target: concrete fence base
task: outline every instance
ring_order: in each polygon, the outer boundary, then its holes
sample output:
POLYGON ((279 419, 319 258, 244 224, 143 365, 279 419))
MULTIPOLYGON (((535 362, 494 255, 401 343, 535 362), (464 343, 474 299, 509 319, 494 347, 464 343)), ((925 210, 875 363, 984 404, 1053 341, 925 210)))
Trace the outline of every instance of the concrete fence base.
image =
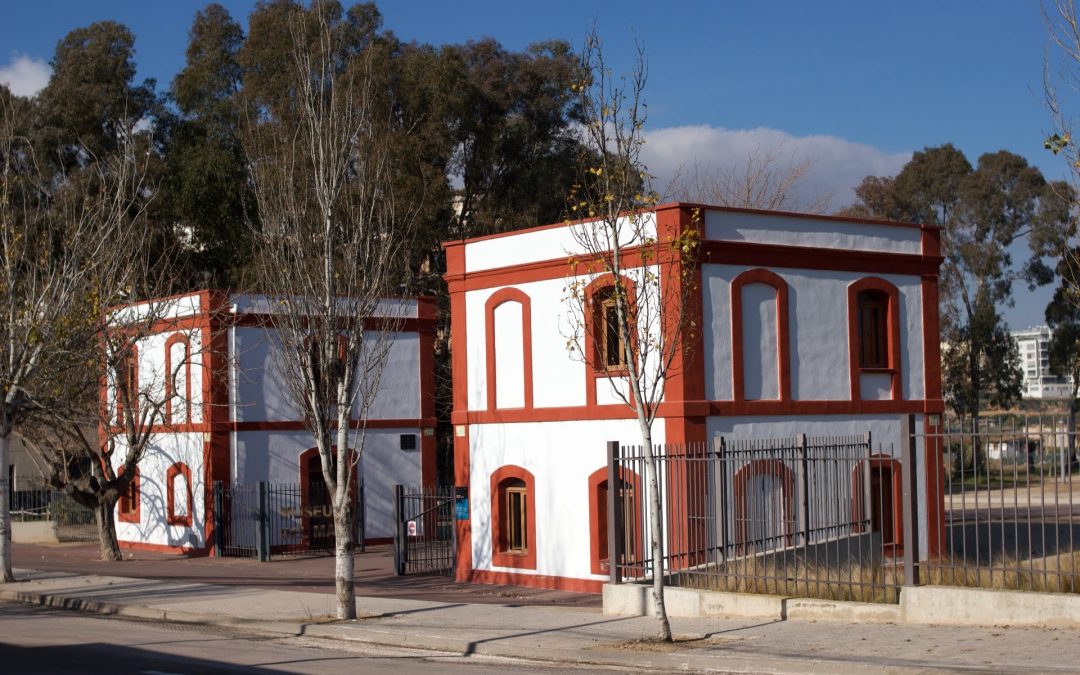
MULTIPOLYGON (((944 624, 974 626, 1012 625, 1017 626, 1080 627, 1080 594, 1046 593, 936 586, 903 587, 899 604, 881 604, 706 591, 675 587, 665 588, 665 600, 670 617, 717 618, 746 618, 776 620, 827 620, 868 623, 944 624)), ((606 584, 603 591, 604 614, 631 616, 651 615, 653 608, 651 586, 636 584, 606 584)))
POLYGON ((11 523, 12 529, 12 541, 15 543, 58 543, 53 521, 29 521, 23 522, 17 521, 11 523))

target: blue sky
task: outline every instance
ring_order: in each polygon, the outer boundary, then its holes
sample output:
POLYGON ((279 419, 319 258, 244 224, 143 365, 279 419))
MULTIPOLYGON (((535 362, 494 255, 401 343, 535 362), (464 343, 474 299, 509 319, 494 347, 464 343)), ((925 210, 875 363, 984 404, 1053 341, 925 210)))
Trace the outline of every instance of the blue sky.
MULTIPOLYGON (((490 36, 514 50, 536 41, 559 38, 579 44, 594 20, 605 40, 606 56, 617 70, 630 68, 634 36, 644 44, 649 60, 650 167, 660 182, 687 161, 732 165, 761 143, 782 148, 784 155, 815 161, 804 190, 832 192, 834 207, 851 201, 851 187, 867 173, 890 174, 899 169, 913 150, 952 141, 974 162, 980 153, 1004 148, 1025 156, 1051 178, 1065 177, 1065 166, 1041 147, 1049 122, 1042 101, 1043 60, 1047 42, 1038 3, 1003 0, 885 3, 860 1, 687 2, 563 0, 530 3, 471 0, 402 0, 379 2, 386 26, 403 39, 442 44, 490 36)), ((155 77, 164 88, 182 66, 190 21, 204 1, 40 0, 36 2, 6 0, 0 4, 0 80, 40 78, 58 40, 71 29, 102 19, 120 20, 135 32, 139 77, 155 77)), ((1015 328, 1040 322, 1048 293, 1030 294, 1018 284, 1015 307, 1006 316, 1015 328)), ((254 2, 240 0, 222 3, 244 24, 254 2)))

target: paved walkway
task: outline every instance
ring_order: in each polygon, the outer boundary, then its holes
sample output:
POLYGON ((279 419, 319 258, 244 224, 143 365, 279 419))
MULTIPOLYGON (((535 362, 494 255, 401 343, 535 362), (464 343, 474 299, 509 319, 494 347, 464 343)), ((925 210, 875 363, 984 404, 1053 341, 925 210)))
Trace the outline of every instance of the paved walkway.
MULTIPOLYGON (((268 634, 313 636, 370 643, 588 665, 626 666, 662 670, 789 673, 948 672, 1077 672, 1080 665, 1080 642, 1073 631, 1007 628, 979 628, 705 619, 673 621, 680 643, 663 650, 639 641, 653 633, 652 619, 604 616, 597 607, 571 602, 540 602, 537 597, 471 596, 462 590, 453 598, 440 600, 365 595, 357 599, 362 618, 354 622, 333 622, 333 595, 272 583, 269 577, 233 585, 191 580, 185 562, 163 559, 152 564, 182 570, 168 579, 134 578, 126 573, 135 567, 131 562, 104 564, 126 576, 110 576, 93 570, 77 572, 18 570, 19 583, 0 586, 0 599, 139 618, 233 626, 268 634)), ((219 576, 233 567, 215 568, 219 576)), ((26 566, 23 549, 20 565, 26 566)))

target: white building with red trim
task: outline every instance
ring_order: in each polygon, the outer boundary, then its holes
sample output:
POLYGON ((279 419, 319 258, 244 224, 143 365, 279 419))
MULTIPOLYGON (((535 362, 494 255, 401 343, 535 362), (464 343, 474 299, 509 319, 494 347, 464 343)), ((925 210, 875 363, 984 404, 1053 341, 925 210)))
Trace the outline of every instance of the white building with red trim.
MULTIPOLYGON (((695 332, 668 376, 653 436, 657 443, 705 442, 715 438, 790 438, 799 435, 872 435, 882 463, 898 482, 902 414, 932 421, 942 412, 938 317, 939 229, 904 223, 678 204, 657 206, 647 217, 661 243, 688 228, 699 229, 701 251, 689 281, 701 292, 695 332)), ((606 578, 606 526, 597 503, 607 475, 606 442, 639 443, 640 435, 632 411, 615 397, 599 350, 585 346, 586 362, 570 358, 565 331, 567 284, 576 281, 602 289, 604 279, 572 276, 574 259, 583 254, 566 223, 445 244, 452 322, 455 459, 455 486, 468 497, 469 516, 458 521, 457 579, 598 592, 606 578)), ((941 467, 937 452, 926 451, 918 458, 919 495, 941 494, 941 467)), ((919 507, 921 550, 940 537, 940 501, 924 498, 919 507)), ((673 275, 672 262, 657 260, 660 276, 673 275)))
MULTIPOLYGON (((130 376, 144 400, 166 400, 164 418, 156 421, 150 446, 140 462, 135 482, 117 506, 117 534, 122 547, 208 551, 214 543, 213 483, 248 484, 263 482, 299 485, 303 496, 310 481, 320 481, 318 454, 301 414, 291 400, 274 351, 281 346, 274 336, 272 302, 263 296, 205 291, 153 301, 156 321, 150 334, 139 339, 133 351, 130 376)), ((364 452, 358 469, 363 478, 367 541, 388 540, 394 533, 393 485, 434 485, 436 481, 433 340, 435 321, 433 298, 386 301, 385 311, 370 320, 369 330, 378 330, 378 322, 392 319, 397 329, 376 399, 369 412, 364 452)), ((105 395, 113 411, 118 403, 111 382, 105 395)))

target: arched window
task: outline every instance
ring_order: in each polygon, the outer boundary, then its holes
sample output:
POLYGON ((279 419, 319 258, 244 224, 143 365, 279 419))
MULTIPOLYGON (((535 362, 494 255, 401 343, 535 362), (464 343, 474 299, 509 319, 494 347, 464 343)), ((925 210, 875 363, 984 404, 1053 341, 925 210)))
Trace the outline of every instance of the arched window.
POLYGON ((178 462, 169 467, 166 478, 167 498, 167 522, 172 525, 180 525, 190 527, 192 523, 193 499, 190 468, 186 464, 178 462))
POLYGON ((133 479, 128 483, 126 488, 121 494, 117 504, 118 517, 121 522, 134 523, 140 523, 141 519, 140 502, 140 473, 138 467, 135 467, 133 479))
POLYGON ((517 288, 504 288, 492 294, 485 303, 487 407, 490 411, 499 408, 533 408, 531 301, 527 294, 517 288))
POLYGON ((492 562, 495 566, 528 569, 536 569, 535 512, 535 482, 531 473, 519 466, 503 466, 491 475, 492 515, 491 521, 493 541, 492 562))
POLYGON ((117 424, 123 427, 128 402, 132 407, 133 418, 138 422, 139 382, 138 348, 134 345, 127 345, 121 349, 127 350, 122 354, 116 369, 115 392, 115 399, 117 415, 117 424))
POLYGON ((166 376, 166 420, 173 424, 183 424, 190 423, 191 419, 190 403, 191 399, 191 377, 190 346, 187 337, 182 334, 175 334, 167 340, 165 350, 166 376))
MULTIPOLYGON (((609 575, 611 543, 609 537, 609 491, 608 468, 602 468, 592 473, 588 480, 590 519, 590 538, 591 570, 594 575, 609 575)), ((641 523, 642 522, 640 480, 636 473, 623 469, 616 501, 620 509, 620 530, 622 538, 622 565, 634 563, 642 558, 641 523)))
POLYGON ((794 529, 794 476, 792 470, 781 461, 760 459, 749 461, 735 472, 733 483, 734 493, 735 542, 744 554, 774 550, 791 545, 794 529))
POLYGON ((852 508, 853 530, 857 532, 865 531, 865 524, 869 524, 870 532, 880 533, 882 550, 886 556, 900 556, 903 552, 902 495, 902 480, 901 463, 896 459, 886 455, 874 455, 867 460, 861 461, 852 469, 852 508))
POLYGON ((757 268, 744 271, 732 280, 730 290, 733 394, 736 401, 751 400, 791 400, 790 374, 788 286, 782 277, 766 269, 757 268), (775 308, 764 311, 768 303, 774 304, 775 308), (763 288, 767 293, 754 292, 763 288))
POLYGON ((884 279, 868 276, 848 285, 848 300, 850 383, 852 400, 883 398, 902 400, 900 299, 897 287, 884 279))

